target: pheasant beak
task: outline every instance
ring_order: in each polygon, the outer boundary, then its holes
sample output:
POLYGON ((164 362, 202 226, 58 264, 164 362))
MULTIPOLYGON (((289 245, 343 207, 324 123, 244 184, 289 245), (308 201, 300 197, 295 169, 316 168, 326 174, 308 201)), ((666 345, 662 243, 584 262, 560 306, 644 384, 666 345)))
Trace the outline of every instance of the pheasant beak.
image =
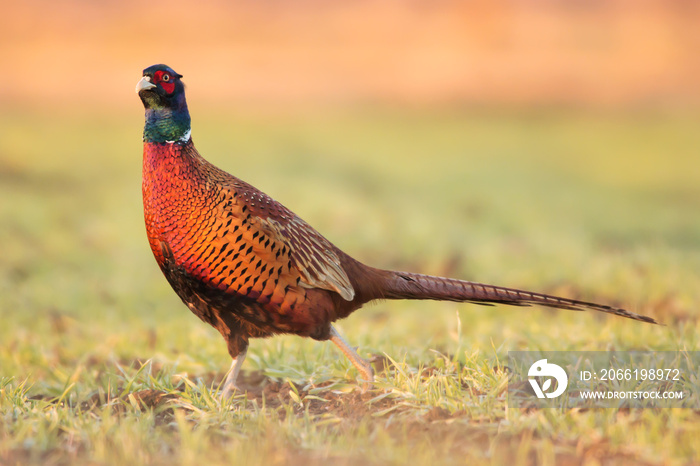
POLYGON ((138 82, 135 89, 137 94, 141 91, 150 89, 156 87, 155 84, 151 83, 151 77, 149 76, 143 76, 138 82))

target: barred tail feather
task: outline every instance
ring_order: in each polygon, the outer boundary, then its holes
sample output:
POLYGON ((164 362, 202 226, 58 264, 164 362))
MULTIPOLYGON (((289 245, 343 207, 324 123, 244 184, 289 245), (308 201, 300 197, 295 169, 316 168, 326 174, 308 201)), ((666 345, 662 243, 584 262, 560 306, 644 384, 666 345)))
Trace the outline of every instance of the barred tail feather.
POLYGON ((658 324, 653 318, 633 313, 623 309, 604 305, 515 289, 447 278, 412 273, 398 272, 390 272, 386 282, 382 297, 386 299, 425 299, 475 303, 484 305, 503 304, 517 306, 539 305, 548 307, 578 311, 593 310, 645 322, 658 324))

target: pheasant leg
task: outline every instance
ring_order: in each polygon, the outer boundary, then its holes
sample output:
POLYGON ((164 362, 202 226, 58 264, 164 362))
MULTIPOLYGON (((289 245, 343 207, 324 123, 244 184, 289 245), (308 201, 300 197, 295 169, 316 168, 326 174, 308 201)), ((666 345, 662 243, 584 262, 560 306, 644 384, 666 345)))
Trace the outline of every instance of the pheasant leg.
POLYGON ((247 355, 247 347, 235 358, 233 360, 223 387, 221 395, 222 400, 230 398, 236 390, 241 391, 236 382, 242 365, 247 355))
POLYGON ((360 356, 339 333, 332 325, 331 328, 331 335, 330 340, 339 348, 358 370, 364 382, 363 391, 364 392, 369 388, 374 381, 374 372, 371 363, 360 356))

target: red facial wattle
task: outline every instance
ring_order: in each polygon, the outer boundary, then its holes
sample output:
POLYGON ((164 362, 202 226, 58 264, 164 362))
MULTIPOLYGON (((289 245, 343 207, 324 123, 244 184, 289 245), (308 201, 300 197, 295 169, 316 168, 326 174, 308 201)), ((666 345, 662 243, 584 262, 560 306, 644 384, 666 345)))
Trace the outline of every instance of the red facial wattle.
POLYGON ((154 73, 154 83, 160 85, 168 94, 172 94, 175 88, 174 77, 167 72, 159 70, 154 73))

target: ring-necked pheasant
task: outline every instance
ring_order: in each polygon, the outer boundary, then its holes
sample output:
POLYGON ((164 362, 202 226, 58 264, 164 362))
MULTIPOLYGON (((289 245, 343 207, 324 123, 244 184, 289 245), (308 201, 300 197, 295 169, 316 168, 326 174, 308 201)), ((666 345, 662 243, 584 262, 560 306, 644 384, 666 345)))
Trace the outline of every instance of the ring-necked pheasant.
POLYGON ((524 306, 533 304, 571 310, 595 310, 645 322, 656 323, 654 319, 614 307, 496 286, 411 273, 383 270, 366 266, 343 252, 291 211, 252 186, 207 162, 196 150, 190 136, 190 120, 181 75, 165 65, 154 65, 145 69, 135 89, 145 106, 143 166, 143 195, 145 222, 150 246, 163 273, 178 295, 194 314, 217 329, 226 340, 233 363, 224 384, 223 397, 231 396, 251 338, 267 337, 277 334, 294 334, 319 340, 331 340, 351 360, 367 383, 373 382, 373 371, 369 362, 360 357, 332 326, 332 322, 345 317, 369 301, 380 299, 425 299, 524 306))

